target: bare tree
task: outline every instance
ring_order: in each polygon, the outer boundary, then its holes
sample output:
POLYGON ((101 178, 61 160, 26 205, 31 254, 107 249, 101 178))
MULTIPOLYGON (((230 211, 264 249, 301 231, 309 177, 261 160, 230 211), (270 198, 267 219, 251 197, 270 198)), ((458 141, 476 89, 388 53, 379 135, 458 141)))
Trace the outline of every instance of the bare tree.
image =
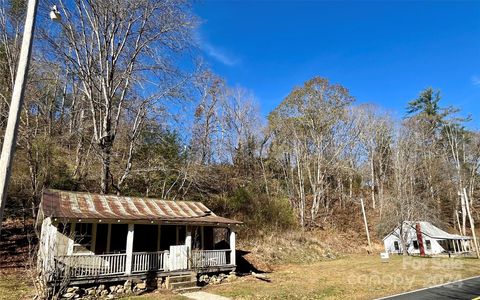
POLYGON ((370 178, 368 183, 369 184, 373 210, 377 208, 377 202, 379 202, 381 214, 383 203, 382 199, 388 166, 389 155, 391 150, 390 145, 392 141, 392 137, 393 123, 388 115, 375 106, 369 105, 362 105, 355 110, 356 118, 358 121, 361 143, 365 151, 368 158, 368 166, 370 178), (378 200, 376 194, 376 193, 378 193, 378 200))
POLYGON ((10 1, 2 0, 0 6, 0 64, 1 68, 0 83, 0 129, 5 120, 9 105, 16 75, 16 67, 20 50, 20 45, 22 40, 23 26, 23 22, 26 9, 25 4, 18 1, 10 1))
POLYGON ((257 156, 257 146, 260 140, 262 125, 258 107, 253 95, 244 89, 240 88, 228 89, 228 95, 222 104, 222 120, 224 132, 223 136, 225 151, 229 157, 226 159, 238 165, 239 170, 252 170, 253 158, 257 156))
POLYGON ((394 147, 393 160, 393 188, 390 196, 386 204, 385 214, 382 217, 382 223, 387 228, 393 228, 400 225, 399 237, 401 241, 404 253, 407 254, 406 236, 407 232, 404 232, 404 223, 419 220, 432 220, 432 206, 429 202, 429 198, 422 199, 422 194, 418 192, 423 187, 417 183, 419 182, 418 178, 423 175, 418 172, 419 160, 421 156, 416 149, 419 142, 415 135, 416 127, 414 120, 405 120, 404 125, 399 130, 394 147))
POLYGON ((307 225, 306 221, 307 197, 311 195, 312 202, 310 206, 310 222, 314 224, 322 206, 327 214, 332 207, 331 198, 326 194, 332 183, 327 180, 328 175, 337 167, 339 157, 349 143, 354 142, 349 135, 353 127, 353 123, 347 116, 347 107, 353 100, 347 89, 339 85, 330 84, 327 79, 315 78, 306 82, 304 86, 296 89, 272 112, 269 118, 275 141, 276 152, 279 158, 284 160, 285 173, 295 207, 299 213, 300 223, 303 228, 307 225))
POLYGON ((175 55, 189 47, 191 29, 195 26, 195 22, 188 9, 188 2, 180 0, 156 1, 147 0, 133 1, 123 1, 101 0, 94 1, 77 0, 70 6, 61 1, 60 8, 62 14, 61 33, 45 31, 44 38, 54 55, 78 81, 78 87, 89 107, 89 115, 94 143, 102 165, 101 180, 101 192, 107 193, 112 183, 118 190, 130 173, 137 133, 151 107, 156 105, 165 98, 178 96, 179 88, 185 81, 175 66, 175 55), (129 148, 125 166, 119 180, 115 186, 111 168, 112 159, 120 126, 129 126, 129 148), (128 111, 132 113, 132 121, 122 123, 122 119, 128 111))
POLYGON ((466 223, 468 218, 471 230, 474 240, 474 248, 476 252, 477 258, 480 258, 478 246, 474 226, 475 222, 471 213, 471 207, 473 207, 473 194, 475 190, 475 178, 477 177, 478 167, 478 150, 475 152, 475 143, 473 149, 468 149, 467 145, 470 141, 468 138, 469 133, 457 124, 455 123, 451 123, 444 126, 450 152, 450 156, 457 174, 453 179, 457 186, 457 193, 459 197, 462 216, 462 222, 460 228, 461 234, 466 235, 466 223), (467 156, 467 151, 471 153, 467 156))
POLYGON ((219 158, 215 156, 215 146, 221 144, 222 134, 223 133, 221 113, 221 104, 227 96, 227 88, 225 82, 221 78, 209 71, 204 71, 199 74, 196 79, 196 86, 199 92, 200 99, 194 114, 195 120, 193 125, 192 151, 196 161, 203 165, 207 165, 219 158))

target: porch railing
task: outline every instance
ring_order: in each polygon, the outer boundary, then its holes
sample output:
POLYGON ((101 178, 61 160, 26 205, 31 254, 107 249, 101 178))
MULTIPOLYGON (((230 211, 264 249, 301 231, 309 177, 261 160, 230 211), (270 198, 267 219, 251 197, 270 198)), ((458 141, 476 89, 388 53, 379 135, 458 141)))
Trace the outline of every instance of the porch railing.
MULTIPOLYGON (((59 256, 54 258, 55 266, 54 276, 58 279, 67 277, 72 278, 96 277, 100 276, 126 274, 127 268, 127 254, 85 255, 59 256)), ((132 273, 138 273, 152 271, 169 271, 170 257, 169 251, 160 251, 158 252, 136 252, 132 253, 131 270, 132 273)), ((230 250, 192 250, 189 255, 190 267, 194 269, 213 267, 225 266, 230 264, 230 250)))
POLYGON ((60 277, 88 277, 104 275, 110 275, 121 274, 125 272, 126 260, 126 254, 107 254, 105 255, 89 255, 67 256, 59 256, 55 258, 55 265, 57 273, 60 277))
POLYGON ((191 254, 192 262, 192 268, 199 268, 214 267, 228 265, 229 263, 229 259, 230 255, 229 254, 231 250, 192 250, 191 254))
POLYGON ((165 270, 168 265, 169 253, 167 250, 162 252, 134 252, 132 255, 132 261, 133 263, 132 268, 132 272, 145 272, 154 270, 158 270, 160 271, 165 270))

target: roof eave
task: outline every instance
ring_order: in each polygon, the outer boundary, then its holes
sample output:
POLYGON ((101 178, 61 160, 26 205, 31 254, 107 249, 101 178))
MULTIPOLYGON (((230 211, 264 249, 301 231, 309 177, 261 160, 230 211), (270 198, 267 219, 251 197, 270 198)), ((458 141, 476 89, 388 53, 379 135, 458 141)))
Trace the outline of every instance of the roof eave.
POLYGON ((242 222, 234 220, 229 220, 232 222, 204 220, 192 220, 170 219, 142 219, 108 218, 82 218, 60 217, 51 216, 50 218, 56 223, 65 223, 76 222, 80 223, 119 224, 141 224, 164 225, 188 225, 211 226, 216 226, 225 227, 238 226, 243 224, 242 222))

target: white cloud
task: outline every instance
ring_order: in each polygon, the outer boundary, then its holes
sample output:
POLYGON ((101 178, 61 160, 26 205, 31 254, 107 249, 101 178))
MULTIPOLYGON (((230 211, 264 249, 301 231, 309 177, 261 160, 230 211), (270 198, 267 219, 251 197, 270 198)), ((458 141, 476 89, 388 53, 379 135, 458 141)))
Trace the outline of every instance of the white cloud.
POLYGON ((219 47, 215 46, 207 41, 197 32, 196 37, 197 42, 201 50, 205 52, 209 56, 221 63, 228 66, 234 66, 240 64, 240 59, 236 57, 231 53, 219 47))
POLYGON ((210 56, 220 62, 226 65, 231 66, 237 65, 240 62, 239 59, 219 48, 214 46, 207 42, 203 42, 201 46, 204 51, 210 56))
POLYGON ((480 86, 480 77, 479 77, 475 75, 473 75, 471 79, 473 85, 478 86, 480 86))

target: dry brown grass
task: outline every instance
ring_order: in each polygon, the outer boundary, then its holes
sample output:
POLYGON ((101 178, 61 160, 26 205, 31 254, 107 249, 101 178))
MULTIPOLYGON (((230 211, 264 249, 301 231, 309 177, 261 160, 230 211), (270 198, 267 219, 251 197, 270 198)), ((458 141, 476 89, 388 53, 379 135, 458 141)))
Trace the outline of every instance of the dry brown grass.
POLYGON ((271 282, 264 282, 249 276, 244 277, 233 283, 220 286, 209 287, 207 291, 238 299, 370 299, 460 279, 480 275, 480 261, 475 259, 426 258, 393 256, 388 263, 382 263, 378 255, 351 255, 334 260, 324 261, 308 264, 288 264, 277 266, 274 272, 269 275, 271 282))
MULTIPOLYGON (((31 278, 25 269, 15 269, 7 271, 0 272, 0 300, 22 300, 33 299, 35 295, 35 291, 32 285, 30 278, 31 278)), ((159 291, 155 293, 149 293, 144 295, 127 297, 123 299, 140 300, 156 299, 171 300, 183 300, 188 298, 175 294, 170 291, 165 290, 163 291, 159 291)))
MULTIPOLYGON (((231 283, 208 287, 205 291, 238 299, 370 299, 460 279, 480 275, 480 261, 475 259, 445 258, 428 258, 393 256, 388 263, 382 263, 378 255, 361 255, 355 254, 338 258, 310 263, 297 263, 274 265, 274 272, 268 275, 272 282, 265 282, 250 276, 241 277, 236 281, 231 283)), ((34 293, 27 276, 21 271, 0 274, 0 299, 31 299, 34 293)), ((129 298, 133 300, 162 299, 180 300, 185 298, 167 291, 156 294, 152 293, 129 298)))
MULTIPOLYGON (((476 275, 480 275, 480 261, 475 259, 419 258, 393 256, 389 263, 382 263, 378 255, 366 255, 367 248, 357 246, 366 244, 365 236, 361 230, 355 231, 332 229, 326 229, 315 231, 265 232, 253 238, 242 237, 238 248, 252 252, 246 258, 261 270, 273 270, 268 276, 273 280, 269 283, 261 281, 250 276, 242 277, 235 282, 219 286, 207 287, 207 291, 239 299, 369 299, 476 275)), ((30 278, 24 268, 8 267, 0 271, 0 299, 31 299, 34 293, 30 278)), ((157 294, 153 293, 131 298, 136 300, 149 299, 186 299, 166 291, 157 294)), ((374 251, 379 251, 382 247, 377 240, 374 251)), ((19 261, 25 262, 19 257, 15 258, 19 261)), ((13 253, 6 253, 8 257, 13 253)))
POLYGON ((9 269, 7 270, 2 270, 0 273, 0 300, 25 299, 31 299, 34 297, 35 293, 34 289, 30 280, 30 275, 28 274, 26 269, 9 269))
MULTIPOLYGON (((367 254, 366 237, 356 231, 349 231, 341 232, 333 229, 327 230, 307 231, 304 232, 300 230, 283 232, 260 233, 257 237, 245 238, 241 240, 239 248, 252 253, 246 257, 252 264, 258 263, 270 265, 292 263, 311 263, 321 261, 332 260, 346 254, 367 254), (360 247, 357 245, 365 245, 360 247)), ((373 251, 378 252, 383 250, 383 246, 378 242, 373 244, 373 251)), ((262 265, 257 268, 262 270, 262 265)))
POLYGON ((121 299, 132 300, 151 300, 155 299, 170 300, 185 300, 189 299, 181 295, 175 294, 169 291, 159 291, 157 292, 149 293, 142 295, 138 296, 134 296, 123 298, 121 299))

